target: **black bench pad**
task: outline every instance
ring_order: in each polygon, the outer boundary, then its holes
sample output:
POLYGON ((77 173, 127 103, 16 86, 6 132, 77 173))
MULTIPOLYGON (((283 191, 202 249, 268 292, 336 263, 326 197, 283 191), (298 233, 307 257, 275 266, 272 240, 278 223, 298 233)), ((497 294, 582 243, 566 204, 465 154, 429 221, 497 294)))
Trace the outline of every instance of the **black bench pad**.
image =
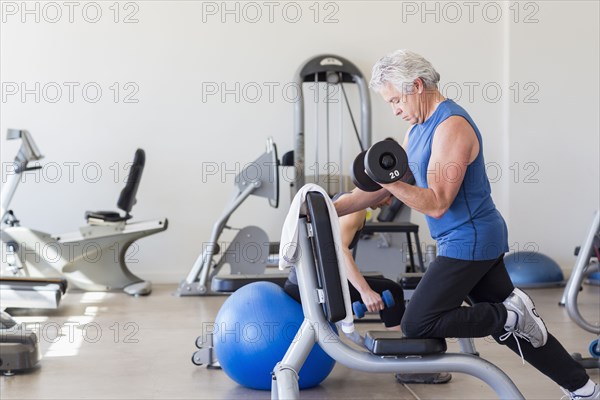
POLYGON ((444 339, 434 338, 430 338, 418 339, 401 337, 401 332, 385 331, 370 331, 366 333, 365 341, 365 345, 372 354, 384 356, 397 356, 426 355, 439 354, 443 353, 448 349, 444 339))
POLYGON ((423 273, 405 273, 400 275, 398 282, 404 290, 414 290, 417 286, 423 277, 423 273))

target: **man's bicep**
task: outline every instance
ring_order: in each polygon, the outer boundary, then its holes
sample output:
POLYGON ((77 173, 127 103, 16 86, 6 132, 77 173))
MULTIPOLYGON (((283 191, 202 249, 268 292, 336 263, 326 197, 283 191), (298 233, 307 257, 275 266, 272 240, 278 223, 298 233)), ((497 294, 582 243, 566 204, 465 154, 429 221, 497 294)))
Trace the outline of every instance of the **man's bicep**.
POLYGON ((473 141, 476 137, 470 126, 466 127, 463 123, 454 123, 438 127, 441 130, 435 134, 432 144, 432 153, 428 167, 428 185, 435 193, 441 203, 448 207, 454 200, 462 184, 468 166, 470 162, 471 153, 473 148, 473 141))

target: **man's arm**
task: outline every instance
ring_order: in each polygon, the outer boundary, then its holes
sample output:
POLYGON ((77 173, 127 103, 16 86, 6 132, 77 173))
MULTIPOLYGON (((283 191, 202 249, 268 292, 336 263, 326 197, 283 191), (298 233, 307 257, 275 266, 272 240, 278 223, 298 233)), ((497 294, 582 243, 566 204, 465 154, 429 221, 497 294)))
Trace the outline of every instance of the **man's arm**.
POLYGON ((467 167, 476 157, 479 151, 479 143, 472 127, 464 118, 456 116, 449 118, 438 126, 432 144, 432 153, 428 167, 428 188, 421 188, 409 185, 401 181, 382 185, 383 188, 387 190, 410 207, 434 218, 441 218, 452 204, 462 184, 467 167))
POLYGON ((360 272, 356 265, 351 251, 349 247, 356 233, 361 229, 365 222, 366 210, 362 210, 340 218, 340 223, 343 251, 346 262, 346 266, 347 278, 355 289, 360 293, 362 301, 370 312, 378 311, 384 309, 384 304, 380 295, 371 289, 364 277, 360 272))
POLYGON ((333 203, 337 212, 340 217, 360 211, 365 209, 384 200, 390 194, 387 190, 381 189, 375 192, 366 192, 356 188, 352 192, 341 197, 333 203))

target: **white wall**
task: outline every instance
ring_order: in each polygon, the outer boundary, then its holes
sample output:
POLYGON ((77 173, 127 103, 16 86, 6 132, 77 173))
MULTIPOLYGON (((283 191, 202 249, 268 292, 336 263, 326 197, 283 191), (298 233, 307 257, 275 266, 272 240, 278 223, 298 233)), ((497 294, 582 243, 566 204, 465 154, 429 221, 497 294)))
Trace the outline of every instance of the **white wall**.
POLYGON ((590 225, 593 211, 599 208, 599 187, 600 177, 599 154, 600 146, 599 105, 599 57, 600 39, 598 24, 599 3, 595 2, 542 2, 537 23, 516 25, 512 28, 510 42, 510 82, 521 82, 522 94, 532 94, 534 89, 539 91, 530 99, 539 101, 531 104, 524 100, 511 103, 509 118, 509 150, 507 156, 512 169, 508 169, 509 185, 509 200, 510 240, 515 250, 533 249, 550 255, 569 270, 574 262, 573 249, 583 241, 590 225), (523 87, 528 83, 534 83, 528 88, 523 87))
MULTIPOLYGON (((161 282, 176 282, 184 277, 210 233, 212 225, 233 191, 233 171, 256 158, 263 150, 266 137, 273 136, 281 154, 292 147, 293 106, 282 87, 293 81, 294 72, 307 58, 323 53, 339 54, 355 63, 369 78, 371 65, 382 55, 397 48, 410 48, 428 57, 442 75, 442 89, 468 109, 484 134, 486 162, 499 164, 502 175, 493 185, 495 200, 509 222, 512 242, 533 242, 568 269, 573 246, 582 239, 592 210, 598 207, 598 3, 553 1, 523 3, 509 2, 320 2, 318 17, 313 2, 274 2, 272 7, 262 2, 175 2, 141 1, 120 3, 118 17, 112 2, 78 2, 71 11, 64 3, 26 2, 31 14, 25 13, 22 2, 3 2, 0 47, 1 111, 3 182, 6 177, 5 166, 12 161, 17 146, 3 140, 7 127, 29 129, 54 170, 46 167, 38 184, 32 175, 20 186, 12 207, 25 225, 57 233, 77 229, 86 209, 112 209, 125 176, 123 168, 138 146, 147 150, 147 164, 133 215, 138 219, 170 218, 169 230, 139 242, 138 262, 129 266, 141 276, 161 282), (529 81, 538 89, 535 105, 512 97, 518 88, 521 96, 530 90, 529 81), (536 185, 523 183, 526 162, 537 164, 536 185), (208 96, 203 90, 212 83, 233 90, 234 94, 208 96), (219 164, 223 176, 201 176, 207 165, 219 164), (509 167, 519 162, 521 177, 515 184, 509 167), (98 102, 92 102, 93 86, 102 88, 98 102), (23 94, 22 88, 33 89, 40 97, 37 103, 34 94, 23 94), (68 162, 78 163, 70 180, 68 162), (94 23, 96 7, 103 12, 98 22, 94 23), (88 83, 91 88, 85 98, 81 89, 88 83), (56 100, 56 85, 62 89, 62 96, 56 100), (264 89, 258 99, 252 87, 264 89), (239 12, 223 14, 224 6, 239 12), (97 165, 103 175, 94 180, 97 165), (138 22, 123 23, 127 15, 138 22), (525 24, 525 16, 539 21, 525 24), (67 85, 75 88, 70 100, 67 85), (137 103, 124 102, 127 94, 137 103), (505 89, 498 95, 493 90, 498 87, 505 89), (275 87, 271 98, 267 88, 275 87)), ((284 181, 280 209, 272 210, 264 199, 251 198, 230 221, 231 226, 260 225, 276 240, 289 202, 289 192, 284 181)), ((384 101, 373 96, 373 140, 404 133, 408 126, 393 117, 384 101)), ((346 138, 344 167, 358 149, 349 130, 346 138)), ((427 229, 421 216, 413 217, 421 225, 426 238, 427 229)))

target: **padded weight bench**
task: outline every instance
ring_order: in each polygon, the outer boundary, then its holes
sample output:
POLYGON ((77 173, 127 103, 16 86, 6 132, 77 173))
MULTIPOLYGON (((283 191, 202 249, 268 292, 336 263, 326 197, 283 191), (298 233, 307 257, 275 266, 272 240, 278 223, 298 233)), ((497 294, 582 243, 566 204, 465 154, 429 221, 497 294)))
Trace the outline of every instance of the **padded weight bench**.
POLYGON ((368 351, 357 349, 343 341, 332 329, 330 323, 338 323, 342 331, 350 337, 356 337, 353 324, 347 322, 350 309, 348 289, 342 283, 342 277, 335 250, 336 243, 333 237, 327 205, 328 200, 319 192, 309 192, 306 196, 307 216, 300 216, 298 227, 298 245, 302 255, 296 266, 303 311, 305 318, 296 336, 297 340, 292 343, 283 358, 273 369, 272 399, 299 399, 298 374, 313 346, 317 343, 331 357, 349 368, 371 373, 422 373, 461 372, 477 377, 493 388, 501 399, 523 399, 522 395, 507 375, 496 366, 476 356, 469 354, 446 354, 446 341, 440 338, 415 339, 403 338, 399 332, 369 332, 364 342, 368 351))

